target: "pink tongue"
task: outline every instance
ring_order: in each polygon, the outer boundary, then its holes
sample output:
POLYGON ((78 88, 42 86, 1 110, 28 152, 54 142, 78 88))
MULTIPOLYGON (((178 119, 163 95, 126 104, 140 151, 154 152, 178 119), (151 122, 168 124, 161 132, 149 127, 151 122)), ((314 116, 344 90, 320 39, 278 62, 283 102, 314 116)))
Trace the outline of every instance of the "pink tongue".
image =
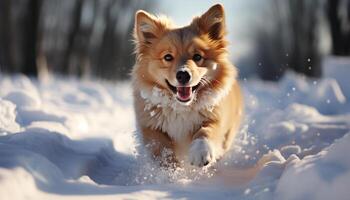
POLYGON ((188 100, 190 98, 192 91, 191 87, 177 87, 177 91, 178 97, 182 100, 188 100))

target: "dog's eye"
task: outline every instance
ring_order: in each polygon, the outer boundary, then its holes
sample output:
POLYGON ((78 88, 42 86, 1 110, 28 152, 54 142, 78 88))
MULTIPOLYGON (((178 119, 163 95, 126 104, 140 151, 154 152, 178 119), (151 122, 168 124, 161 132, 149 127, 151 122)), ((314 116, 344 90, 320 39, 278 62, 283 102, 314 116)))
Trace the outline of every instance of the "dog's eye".
POLYGON ((193 61, 197 62, 201 60, 202 58, 203 57, 199 54, 194 54, 192 60, 193 58, 193 61))
POLYGON ((163 57, 164 59, 164 60, 169 62, 173 60, 174 59, 172 55, 171 54, 167 54, 163 57))

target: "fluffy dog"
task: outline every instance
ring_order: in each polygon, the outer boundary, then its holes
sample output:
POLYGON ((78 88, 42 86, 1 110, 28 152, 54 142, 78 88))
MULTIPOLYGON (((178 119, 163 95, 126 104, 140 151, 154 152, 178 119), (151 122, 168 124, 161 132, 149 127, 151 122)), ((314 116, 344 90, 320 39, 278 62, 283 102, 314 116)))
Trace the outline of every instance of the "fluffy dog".
POLYGON ((196 166, 202 167, 218 159, 229 149, 238 129, 242 115, 243 103, 239 85, 236 80, 237 70, 228 60, 224 9, 222 5, 218 4, 213 6, 202 15, 193 19, 189 26, 181 27, 175 27, 170 20, 164 17, 158 17, 141 10, 135 14, 135 29, 134 34, 135 42, 136 62, 133 68, 132 75, 134 102, 137 124, 142 134, 143 142, 155 158, 159 158, 164 165, 169 162, 182 163, 189 163, 196 166))

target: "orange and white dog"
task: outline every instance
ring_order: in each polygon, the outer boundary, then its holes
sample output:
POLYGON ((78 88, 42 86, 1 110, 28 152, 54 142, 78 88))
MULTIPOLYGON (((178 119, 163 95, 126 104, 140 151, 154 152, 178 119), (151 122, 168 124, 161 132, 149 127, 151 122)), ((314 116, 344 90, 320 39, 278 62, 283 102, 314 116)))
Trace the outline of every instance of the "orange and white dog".
POLYGON ((136 13, 135 24, 136 63, 132 72, 134 103, 137 122, 142 134, 143 141, 155 158, 159 158, 163 164, 170 159, 176 163, 190 163, 196 166, 204 166, 220 158, 229 149, 240 124, 243 106, 241 93, 237 80, 237 70, 228 60, 224 9, 222 5, 218 4, 212 7, 205 13, 199 17, 195 17, 190 25, 181 28, 175 27, 166 17, 157 17, 141 10, 136 13))

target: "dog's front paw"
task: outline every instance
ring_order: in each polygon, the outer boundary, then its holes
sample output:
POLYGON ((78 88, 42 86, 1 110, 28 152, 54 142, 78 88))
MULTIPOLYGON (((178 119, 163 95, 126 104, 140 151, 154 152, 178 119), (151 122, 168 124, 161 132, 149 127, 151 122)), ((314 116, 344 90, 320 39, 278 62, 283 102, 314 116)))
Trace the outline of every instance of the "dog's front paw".
POLYGON ((193 165, 200 167, 208 165, 210 162, 214 161, 215 157, 214 154, 214 150, 211 143, 206 139, 195 139, 192 143, 189 152, 189 162, 193 165))

